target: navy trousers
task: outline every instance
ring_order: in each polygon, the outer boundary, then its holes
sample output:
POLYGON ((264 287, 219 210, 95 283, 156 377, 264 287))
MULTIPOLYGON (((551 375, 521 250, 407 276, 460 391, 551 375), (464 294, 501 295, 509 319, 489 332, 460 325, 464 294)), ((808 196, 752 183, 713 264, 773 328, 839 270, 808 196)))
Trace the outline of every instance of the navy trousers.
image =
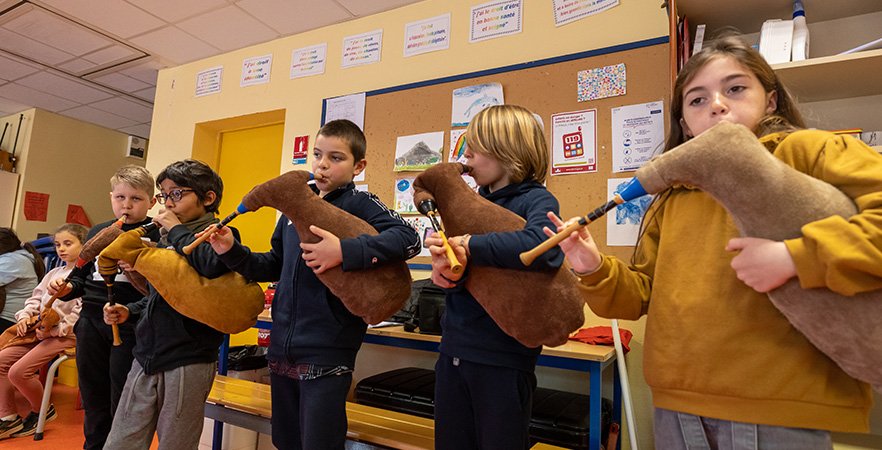
POLYGON ((345 446, 347 428, 346 407, 346 399, 352 380, 352 372, 339 375, 332 375, 310 380, 303 381, 271 373, 272 417, 272 440, 275 447, 280 450, 343 450, 345 446))
POLYGON ((505 450, 528 449, 529 445, 529 428, 533 392, 536 386, 535 373, 510 368, 486 365, 454 358, 441 353, 436 364, 435 407, 435 445, 438 450, 498 449, 505 450))

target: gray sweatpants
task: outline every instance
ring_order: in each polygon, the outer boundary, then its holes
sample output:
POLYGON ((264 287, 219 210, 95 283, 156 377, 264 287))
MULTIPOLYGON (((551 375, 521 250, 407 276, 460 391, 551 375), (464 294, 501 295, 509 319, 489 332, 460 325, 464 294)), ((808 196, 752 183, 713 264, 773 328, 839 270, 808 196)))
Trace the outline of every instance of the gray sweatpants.
POLYGON ((683 450, 833 450, 830 431, 793 428, 743 423, 704 417, 657 408, 654 409, 654 427, 655 447, 659 449, 683 450))
POLYGON ((122 450, 149 449, 155 431, 159 441, 159 450, 176 450, 197 449, 203 425, 204 405, 211 388, 216 372, 216 363, 193 364, 150 375, 146 374, 136 359, 131 366, 104 450, 122 450))

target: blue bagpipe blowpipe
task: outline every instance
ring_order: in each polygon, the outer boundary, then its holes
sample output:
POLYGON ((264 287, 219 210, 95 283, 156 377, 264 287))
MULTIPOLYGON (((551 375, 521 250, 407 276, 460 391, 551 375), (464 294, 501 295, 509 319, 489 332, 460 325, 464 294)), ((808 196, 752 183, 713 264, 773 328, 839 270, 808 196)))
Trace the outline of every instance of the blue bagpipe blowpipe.
POLYGON ((625 187, 621 192, 616 194, 612 199, 589 213, 585 217, 580 217, 578 221, 569 225, 534 248, 519 255, 522 262, 525 266, 529 266, 538 257, 552 248, 571 235, 571 233, 580 229, 592 222, 602 217, 609 211, 619 205, 647 194, 645 190, 638 179, 635 176, 625 187))

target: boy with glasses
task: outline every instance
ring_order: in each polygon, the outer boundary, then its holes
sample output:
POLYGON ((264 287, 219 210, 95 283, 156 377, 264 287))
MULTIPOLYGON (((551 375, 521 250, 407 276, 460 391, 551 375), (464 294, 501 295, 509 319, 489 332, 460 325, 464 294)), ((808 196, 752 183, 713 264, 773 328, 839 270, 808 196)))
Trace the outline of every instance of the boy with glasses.
MULTIPOLYGON (((151 286, 148 296, 133 304, 104 306, 104 319, 107 324, 136 322, 137 343, 133 352, 135 358, 124 389, 119 413, 115 416, 105 449, 149 449, 155 432, 159 437, 159 448, 197 449, 203 421, 204 404, 216 373, 218 350, 223 338, 221 332, 179 313, 151 286)), ((223 183, 217 173, 204 163, 190 159, 170 164, 157 177, 157 186, 161 192, 155 197, 164 207, 153 220, 162 226, 159 245, 173 250, 184 256, 189 264, 204 278, 216 278, 229 271, 207 242, 197 246, 190 255, 184 255, 183 248, 195 240, 194 234, 219 221, 215 216, 222 197, 223 183)), ((237 241, 239 231, 231 229, 237 241)))

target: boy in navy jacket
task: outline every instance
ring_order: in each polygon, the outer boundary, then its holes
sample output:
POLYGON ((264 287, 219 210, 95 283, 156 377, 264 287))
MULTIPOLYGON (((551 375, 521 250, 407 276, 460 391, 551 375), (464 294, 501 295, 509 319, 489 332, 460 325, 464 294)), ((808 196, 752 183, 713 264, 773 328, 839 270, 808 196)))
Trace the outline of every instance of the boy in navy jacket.
POLYGON ((273 444, 280 449, 344 449, 347 425, 345 403, 351 382, 355 360, 367 327, 361 318, 352 314, 315 275, 341 264, 343 271, 366 269, 378 264, 408 259, 418 254, 421 243, 416 232, 372 194, 356 190, 352 179, 366 167, 365 153, 366 143, 362 131, 349 120, 335 120, 324 125, 317 133, 312 170, 322 178, 316 181, 315 188, 323 199, 371 224, 380 234, 341 240, 331 233, 314 226, 310 230, 322 240, 314 244, 303 243, 290 221, 283 215, 278 222, 271 240, 272 250, 266 253, 252 253, 248 248, 236 243, 223 228, 209 240, 222 261, 247 278, 259 281, 278 281, 272 308, 273 336, 267 356, 271 375, 273 444))

